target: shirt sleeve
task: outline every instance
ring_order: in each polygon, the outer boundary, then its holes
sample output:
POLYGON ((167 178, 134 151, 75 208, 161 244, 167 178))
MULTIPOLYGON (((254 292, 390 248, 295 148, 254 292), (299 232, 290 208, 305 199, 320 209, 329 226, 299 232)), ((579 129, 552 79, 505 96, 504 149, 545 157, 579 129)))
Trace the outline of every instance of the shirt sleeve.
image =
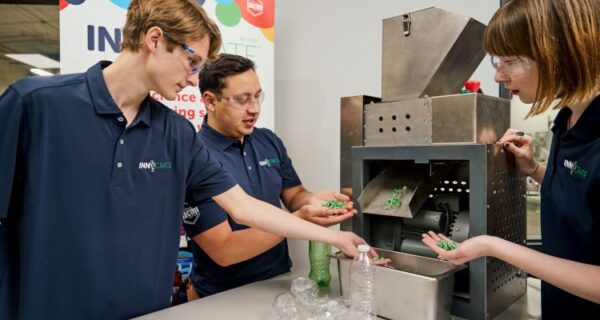
POLYGON ((205 231, 210 229, 223 222, 228 220, 228 215, 213 199, 208 199, 203 201, 196 206, 187 207, 184 211, 183 225, 187 235, 193 237, 205 231))
POLYGON ((12 195, 17 163, 19 142, 21 133, 23 108, 23 100, 20 94, 14 88, 10 87, 0 97, 0 219, 7 218, 10 205, 10 200, 12 195))
POLYGON ((191 162, 190 169, 187 180, 186 202, 190 204, 196 204, 207 200, 228 190, 237 184, 235 180, 225 168, 211 157, 206 147, 196 134, 193 148, 192 148, 194 156, 191 162))

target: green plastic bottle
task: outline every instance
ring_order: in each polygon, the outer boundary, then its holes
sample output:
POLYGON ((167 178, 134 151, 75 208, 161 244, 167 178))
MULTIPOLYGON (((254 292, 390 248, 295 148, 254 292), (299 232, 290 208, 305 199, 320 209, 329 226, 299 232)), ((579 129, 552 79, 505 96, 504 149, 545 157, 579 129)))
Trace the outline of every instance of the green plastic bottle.
POLYGON ((309 251, 310 269, 309 278, 317 283, 319 287, 327 287, 329 284, 331 279, 330 268, 330 257, 328 256, 331 252, 331 245, 324 243, 312 241, 309 241, 309 251))

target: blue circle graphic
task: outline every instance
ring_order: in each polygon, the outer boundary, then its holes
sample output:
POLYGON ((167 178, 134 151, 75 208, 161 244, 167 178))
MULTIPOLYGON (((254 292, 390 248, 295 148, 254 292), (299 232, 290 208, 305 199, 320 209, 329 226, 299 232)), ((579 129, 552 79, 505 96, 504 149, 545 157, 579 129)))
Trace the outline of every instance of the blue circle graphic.
POLYGON ((123 9, 128 9, 129 5, 131 1, 129 0, 110 0, 112 3, 123 9))

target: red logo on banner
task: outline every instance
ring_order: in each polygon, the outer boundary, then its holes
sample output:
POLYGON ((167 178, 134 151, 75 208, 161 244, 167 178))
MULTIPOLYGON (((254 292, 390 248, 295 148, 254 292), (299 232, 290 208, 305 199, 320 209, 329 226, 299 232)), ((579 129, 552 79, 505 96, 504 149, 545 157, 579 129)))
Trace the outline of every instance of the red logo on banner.
POLYGON ((249 23, 259 28, 269 28, 273 27, 274 23, 274 0, 234 0, 239 7, 243 18, 249 23))

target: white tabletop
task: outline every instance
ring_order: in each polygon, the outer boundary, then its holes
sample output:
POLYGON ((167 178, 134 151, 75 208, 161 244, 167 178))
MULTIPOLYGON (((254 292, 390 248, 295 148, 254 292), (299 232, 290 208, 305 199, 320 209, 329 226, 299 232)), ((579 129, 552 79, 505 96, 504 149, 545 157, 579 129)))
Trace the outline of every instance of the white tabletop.
MULTIPOLYGON (((224 320, 233 319, 258 320, 275 319, 272 310, 272 302, 277 295, 282 292, 289 292, 292 280, 298 277, 307 277, 309 270, 303 269, 294 271, 266 280, 254 283, 170 308, 156 312, 137 318, 144 320, 214 319, 224 320)), ((527 294, 498 316, 494 320, 520 320, 541 319, 540 288, 540 280, 529 278, 528 283, 527 294)), ((339 284, 337 280, 337 269, 332 267, 332 279, 329 290, 330 296, 334 298, 340 296, 339 284)))

